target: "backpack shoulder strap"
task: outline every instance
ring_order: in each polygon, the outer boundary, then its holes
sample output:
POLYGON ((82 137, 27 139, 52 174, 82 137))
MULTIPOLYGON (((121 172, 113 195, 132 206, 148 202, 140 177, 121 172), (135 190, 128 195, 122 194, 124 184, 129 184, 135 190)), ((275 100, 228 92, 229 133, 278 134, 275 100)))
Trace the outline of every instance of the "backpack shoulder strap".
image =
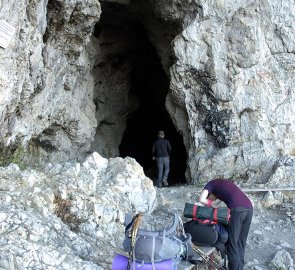
POLYGON ((177 213, 174 213, 173 221, 171 225, 169 225, 171 226, 164 229, 164 233, 168 235, 172 235, 175 234, 175 233, 180 222, 179 217, 177 213))
POLYGON ((129 257, 128 261, 127 270, 130 270, 130 264, 133 259, 134 254, 134 250, 136 239, 137 232, 139 228, 143 215, 142 213, 138 213, 134 218, 131 226, 131 247, 129 253, 129 257))

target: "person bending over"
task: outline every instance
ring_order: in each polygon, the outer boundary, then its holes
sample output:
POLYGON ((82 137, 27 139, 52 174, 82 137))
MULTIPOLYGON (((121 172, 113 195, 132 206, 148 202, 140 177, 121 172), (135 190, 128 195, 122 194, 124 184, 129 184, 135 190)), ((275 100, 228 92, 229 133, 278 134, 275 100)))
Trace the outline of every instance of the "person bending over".
POLYGON ((199 198, 199 202, 207 206, 211 206, 214 200, 218 199, 224 202, 231 211, 231 216, 230 223, 227 229, 228 229, 229 238, 227 244, 228 266, 230 270, 242 270, 244 266, 245 248, 253 214, 253 204, 247 195, 236 185, 232 181, 225 179, 215 179, 208 182, 204 187, 199 198))

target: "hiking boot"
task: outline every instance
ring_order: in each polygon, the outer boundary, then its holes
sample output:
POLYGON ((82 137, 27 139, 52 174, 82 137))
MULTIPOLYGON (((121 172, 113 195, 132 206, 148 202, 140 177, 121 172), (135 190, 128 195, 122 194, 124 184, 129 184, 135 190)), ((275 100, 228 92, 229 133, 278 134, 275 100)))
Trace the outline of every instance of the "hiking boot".
POLYGON ((164 186, 168 186, 168 182, 165 180, 163 180, 163 182, 164 186))
POLYGON ((162 184, 160 183, 156 183, 155 187, 156 186, 158 188, 162 188, 162 184))

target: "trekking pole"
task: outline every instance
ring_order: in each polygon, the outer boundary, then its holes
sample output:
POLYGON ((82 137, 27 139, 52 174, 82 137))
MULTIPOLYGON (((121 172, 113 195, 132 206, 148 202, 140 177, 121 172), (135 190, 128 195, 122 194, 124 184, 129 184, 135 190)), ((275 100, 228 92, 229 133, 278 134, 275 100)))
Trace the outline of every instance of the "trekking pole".
POLYGON ((220 266, 218 262, 214 259, 210 259, 208 255, 207 255, 200 249, 192 243, 191 244, 191 245, 193 249, 194 250, 198 253, 205 262, 210 266, 214 268, 214 270, 220 270, 218 269, 225 270, 227 269, 222 266, 220 266))
POLYGON ((207 264, 210 264, 208 265, 214 268, 214 270, 218 270, 219 269, 219 265, 215 260, 211 260, 208 255, 205 254, 202 250, 198 248, 193 244, 191 243, 193 250, 195 250, 207 264))
POLYGON ((142 219, 143 214, 142 213, 138 213, 135 217, 132 225, 131 232, 131 248, 129 254, 127 269, 128 270, 130 270, 131 261, 132 261, 134 254, 134 250, 136 239, 137 232, 141 221, 142 219))

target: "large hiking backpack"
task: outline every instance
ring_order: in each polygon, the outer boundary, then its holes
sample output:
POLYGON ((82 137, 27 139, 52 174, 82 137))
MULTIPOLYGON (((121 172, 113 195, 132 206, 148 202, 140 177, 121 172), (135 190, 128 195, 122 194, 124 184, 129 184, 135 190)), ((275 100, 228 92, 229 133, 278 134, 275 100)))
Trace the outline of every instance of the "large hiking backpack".
POLYGON ((125 218, 125 238, 123 243, 123 247, 125 252, 129 252, 133 247, 132 254, 132 260, 139 262, 146 263, 153 263, 160 262, 171 259, 175 261, 180 261, 182 256, 184 256, 186 251, 185 246, 186 242, 185 237, 177 232, 177 230, 180 224, 180 220, 177 214, 175 212, 174 216, 173 223, 168 227, 158 231, 151 231, 139 228, 138 228, 135 241, 134 242, 134 246, 132 247, 132 236, 131 238, 133 224, 135 221, 133 218, 130 222, 130 219, 127 215, 125 218))

